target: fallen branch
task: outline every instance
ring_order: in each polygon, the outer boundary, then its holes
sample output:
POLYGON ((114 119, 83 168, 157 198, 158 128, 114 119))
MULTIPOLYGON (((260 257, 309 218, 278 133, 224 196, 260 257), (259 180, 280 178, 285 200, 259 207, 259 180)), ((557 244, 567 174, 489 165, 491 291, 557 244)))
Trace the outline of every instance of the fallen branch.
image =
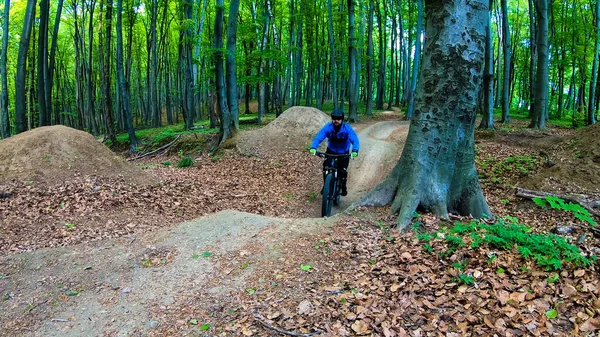
POLYGON ((51 321, 54 322, 69 322, 69 320, 60 318, 52 318, 51 321))
POLYGON ((582 206, 592 214, 600 217, 600 212, 595 210, 595 208, 600 207, 600 200, 594 200, 589 196, 581 194, 569 195, 554 194, 547 192, 538 191, 522 189, 523 188, 517 188, 516 192, 516 196, 529 199, 538 198, 543 198, 547 196, 557 197, 563 200, 580 204, 582 206))
POLYGON ((297 333, 285 330, 282 329, 271 325, 267 323, 264 317, 256 313, 255 317, 256 321, 260 323, 265 327, 271 330, 278 332, 278 333, 290 336, 311 337, 311 336, 318 335, 322 333, 321 331, 318 331, 311 333, 306 334, 302 333, 297 333))
POLYGON ((132 158, 127 159, 127 161, 132 161, 140 159, 146 157, 150 156, 159 152, 165 150, 169 148, 178 141, 181 136, 182 135, 177 135, 177 137, 171 142, 155 150, 145 154, 132 158))

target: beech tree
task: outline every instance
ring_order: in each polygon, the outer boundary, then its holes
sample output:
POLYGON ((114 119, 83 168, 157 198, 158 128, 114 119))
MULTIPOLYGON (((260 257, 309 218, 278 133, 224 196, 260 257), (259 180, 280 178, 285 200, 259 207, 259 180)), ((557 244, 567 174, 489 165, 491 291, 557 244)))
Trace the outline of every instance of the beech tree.
POLYGON ((9 18, 10 0, 5 0, 4 5, 3 23, 2 46, 0 57, 0 78, 2 87, 0 97, 0 137, 4 139, 11 135, 8 113, 8 93, 7 70, 6 68, 7 60, 9 18))
POLYGON ((438 0, 427 0, 425 4, 426 18, 426 36, 422 67, 417 86, 415 98, 415 109, 402 155, 390 175, 356 205, 382 206, 391 203, 391 212, 398 213, 397 224, 401 229, 409 224, 418 206, 445 219, 450 211, 475 217, 492 216, 480 186, 474 161, 474 131, 479 92, 482 84, 488 7, 488 0, 450 0, 442 2, 438 0))

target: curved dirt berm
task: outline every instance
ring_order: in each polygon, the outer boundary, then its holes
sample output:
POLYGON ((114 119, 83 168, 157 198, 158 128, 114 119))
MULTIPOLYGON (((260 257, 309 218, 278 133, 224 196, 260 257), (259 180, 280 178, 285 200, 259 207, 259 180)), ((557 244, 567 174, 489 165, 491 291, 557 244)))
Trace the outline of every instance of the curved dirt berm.
POLYGON ((243 131, 239 135, 237 141, 237 147, 240 152, 246 154, 256 154, 274 149, 302 149, 309 145, 315 135, 329 120, 329 116, 321 111, 312 107, 294 106, 283 112, 280 116, 263 128, 256 130, 243 131))
POLYGON ((138 183, 148 183, 153 180, 145 173, 136 167, 127 163, 91 135, 85 132, 64 126, 58 125, 37 128, 0 141, 0 182, 11 180, 24 180, 50 184, 62 182, 80 177, 95 176, 110 178, 122 177, 127 181, 138 183))

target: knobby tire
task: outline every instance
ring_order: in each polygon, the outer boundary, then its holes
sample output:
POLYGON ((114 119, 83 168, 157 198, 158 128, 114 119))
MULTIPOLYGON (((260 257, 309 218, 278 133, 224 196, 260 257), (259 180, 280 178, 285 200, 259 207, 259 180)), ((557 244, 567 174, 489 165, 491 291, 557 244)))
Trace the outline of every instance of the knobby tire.
POLYGON ((331 211, 333 198, 332 199, 331 193, 333 193, 332 188, 334 187, 332 182, 333 180, 333 176, 332 174, 328 174, 325 179, 323 188, 322 199, 322 217, 329 216, 331 215, 331 211))

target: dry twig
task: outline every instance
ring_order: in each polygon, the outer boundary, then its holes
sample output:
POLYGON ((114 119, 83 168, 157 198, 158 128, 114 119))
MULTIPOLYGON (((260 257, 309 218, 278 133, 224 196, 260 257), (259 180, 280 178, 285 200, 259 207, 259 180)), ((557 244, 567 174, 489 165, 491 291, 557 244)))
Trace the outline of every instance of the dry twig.
POLYGON ((155 150, 145 154, 132 158, 127 159, 127 161, 132 161, 136 160, 149 156, 153 155, 159 152, 167 149, 177 142, 181 136, 182 135, 177 135, 177 137, 171 142, 155 150))

